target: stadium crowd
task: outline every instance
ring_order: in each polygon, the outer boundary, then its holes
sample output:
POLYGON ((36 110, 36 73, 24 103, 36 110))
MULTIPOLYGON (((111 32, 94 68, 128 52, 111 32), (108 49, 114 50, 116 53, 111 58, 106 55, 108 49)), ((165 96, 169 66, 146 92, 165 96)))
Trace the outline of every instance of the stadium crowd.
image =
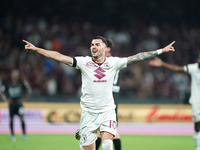
MULTIPOLYGON (((8 80, 8 75, 10 70, 17 67, 20 70, 22 77, 28 79, 33 90, 33 95, 63 95, 70 96, 79 94, 80 90, 81 80, 80 73, 75 69, 49 59, 41 58, 44 57, 35 53, 28 54, 24 49, 24 45, 22 39, 32 42, 33 44, 43 48, 56 51, 71 56, 82 56, 90 55, 89 45, 93 37, 97 35, 101 35, 112 39, 115 44, 114 51, 112 52, 113 56, 118 56, 122 57, 144 51, 149 51, 157 49, 166 45, 173 41, 177 41, 174 45, 176 52, 159 56, 165 61, 180 65, 184 65, 188 63, 194 63, 196 60, 200 45, 200 29, 193 27, 189 27, 187 24, 183 23, 179 26, 170 25, 169 23, 165 23, 157 24, 153 22, 148 24, 139 19, 133 19, 120 27, 97 25, 87 22, 70 21, 62 20, 57 16, 52 17, 49 21, 44 18, 37 18, 30 16, 25 19, 16 18, 8 14, 7 16, 0 18, 0 76, 2 82, 8 80)), ((180 99, 180 103, 183 103, 185 95, 190 87, 190 81, 189 76, 171 71, 166 69, 150 67, 147 60, 143 62, 137 63, 125 69, 120 72, 120 78, 121 94, 129 96, 133 95, 142 99, 147 97, 162 98, 173 98, 180 99)))

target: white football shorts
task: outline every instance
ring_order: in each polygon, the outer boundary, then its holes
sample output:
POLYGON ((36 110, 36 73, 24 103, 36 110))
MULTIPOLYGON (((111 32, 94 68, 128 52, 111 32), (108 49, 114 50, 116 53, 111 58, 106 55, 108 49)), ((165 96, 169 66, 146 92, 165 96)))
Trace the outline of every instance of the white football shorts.
POLYGON ((192 111, 193 121, 195 122, 199 122, 200 120, 200 104, 192 104, 192 111))
POLYGON ((114 135, 115 137, 117 124, 116 121, 116 115, 115 110, 111 110, 101 113, 95 113, 84 111, 83 111, 81 115, 80 128, 80 134, 81 136, 80 141, 80 145, 82 146, 86 146, 90 145, 96 141, 97 137, 97 132, 100 131, 105 131, 110 133, 114 135))

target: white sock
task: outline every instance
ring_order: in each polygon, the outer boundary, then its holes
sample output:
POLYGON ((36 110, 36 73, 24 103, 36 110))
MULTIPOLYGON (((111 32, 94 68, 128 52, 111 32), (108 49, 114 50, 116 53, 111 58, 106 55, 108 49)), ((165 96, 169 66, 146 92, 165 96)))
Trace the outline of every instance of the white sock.
POLYGON ((200 136, 199 132, 197 132, 195 131, 193 135, 194 142, 195 146, 195 150, 199 150, 199 144, 200 136))
POLYGON ((111 140, 105 140, 102 142, 102 146, 103 150, 113 150, 113 141, 111 140))

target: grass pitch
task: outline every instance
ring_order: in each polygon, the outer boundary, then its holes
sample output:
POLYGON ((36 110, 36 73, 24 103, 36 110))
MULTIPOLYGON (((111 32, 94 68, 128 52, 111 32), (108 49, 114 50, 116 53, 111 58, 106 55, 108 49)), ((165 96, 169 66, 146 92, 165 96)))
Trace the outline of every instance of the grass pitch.
MULTIPOLYGON (((14 143, 11 139, 9 134, 0 134, 0 150, 80 150, 79 146, 79 142, 75 139, 74 135, 68 135, 46 134, 31 134, 27 135, 28 139, 27 142, 23 140, 21 135, 19 134, 16 135, 17 140, 14 143)), ((190 136, 182 136, 150 135, 120 135, 121 137, 122 150, 193 150, 194 148, 193 140, 192 135, 190 136)), ((102 148, 99 149, 102 150, 102 148)))

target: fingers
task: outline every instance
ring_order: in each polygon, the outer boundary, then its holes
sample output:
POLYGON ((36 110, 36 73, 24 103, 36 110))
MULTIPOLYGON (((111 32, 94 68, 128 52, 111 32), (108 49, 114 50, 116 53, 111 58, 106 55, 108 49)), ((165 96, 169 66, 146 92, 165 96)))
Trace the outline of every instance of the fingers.
POLYGON ((24 42, 28 44, 29 42, 25 40, 21 40, 24 42))
POLYGON ((147 62, 149 63, 147 64, 152 65, 154 63, 153 60, 151 60, 147 62))
POLYGON ((27 44, 31 45, 31 43, 25 40, 21 40, 27 44))
POLYGON ((33 45, 29 42, 25 40, 21 40, 26 43, 25 47, 26 51, 31 51, 33 45))
POLYGON ((158 62, 160 59, 158 57, 153 57, 155 58, 151 61, 155 62, 158 62))
POLYGON ((155 60, 151 60, 147 63, 151 66, 157 66, 157 62, 155 60))
POLYGON ((174 40, 173 42, 168 45, 172 46, 175 42, 174 40))
POLYGON ((168 45, 167 48, 171 49, 169 50, 171 51, 175 51, 174 47, 172 45, 176 42, 174 41, 168 45))

